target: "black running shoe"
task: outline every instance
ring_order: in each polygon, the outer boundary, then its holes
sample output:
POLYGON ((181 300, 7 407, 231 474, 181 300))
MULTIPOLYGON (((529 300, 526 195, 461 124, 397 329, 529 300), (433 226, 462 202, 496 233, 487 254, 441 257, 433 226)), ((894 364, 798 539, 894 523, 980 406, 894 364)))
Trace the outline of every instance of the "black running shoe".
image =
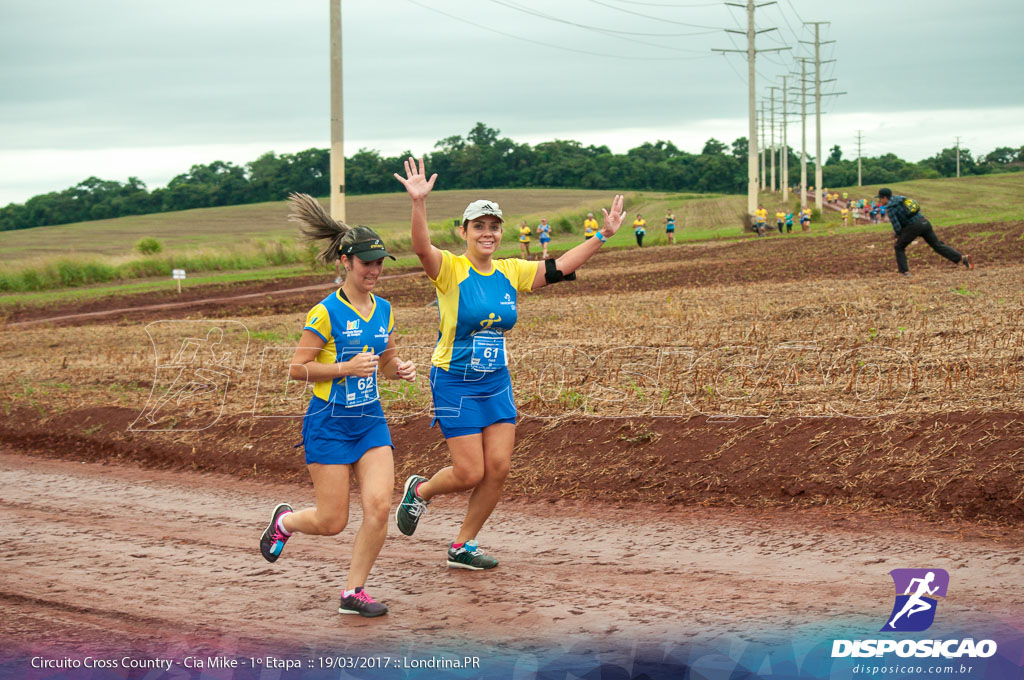
POLYGON ((283 533, 278 527, 278 520, 282 515, 293 512, 292 508, 288 503, 283 503, 276 506, 270 523, 262 536, 260 543, 260 549, 263 556, 268 562, 275 562, 278 558, 283 550, 285 544, 290 536, 283 533))
POLYGON ((416 494, 414 490, 419 483, 427 481, 425 477, 417 475, 411 475, 405 483, 403 496, 395 512, 396 523, 401 533, 407 536, 413 535, 417 527, 420 516, 426 511, 429 501, 423 499, 416 494))
POLYGON ((475 541, 468 541, 457 549, 453 549, 454 543, 450 544, 448 551, 447 564, 449 568, 459 568, 473 570, 482 570, 491 569, 498 566, 498 559, 485 554, 475 541))
POLYGON ((375 601, 362 587, 356 587, 353 595, 347 597, 342 596, 338 612, 344 614, 357 614, 364 617, 375 617, 384 615, 388 613, 388 609, 386 605, 375 601))

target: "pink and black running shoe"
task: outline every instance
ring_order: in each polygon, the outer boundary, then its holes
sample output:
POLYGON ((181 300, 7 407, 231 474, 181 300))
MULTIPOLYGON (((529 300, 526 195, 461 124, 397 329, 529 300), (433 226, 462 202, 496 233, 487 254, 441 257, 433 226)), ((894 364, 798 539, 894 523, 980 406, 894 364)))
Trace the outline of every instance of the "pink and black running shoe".
POLYGON ((377 602, 361 587, 355 588, 354 594, 347 597, 342 596, 339 608, 339 613, 344 614, 357 614, 364 617, 375 617, 384 615, 388 613, 388 607, 382 603, 377 602))
POLYGON ((280 555, 290 535, 283 533, 279 527, 279 520, 281 516, 293 512, 292 508, 288 503, 283 503, 276 506, 270 523, 267 528, 263 533, 260 543, 260 549, 263 556, 268 562, 275 562, 280 555))

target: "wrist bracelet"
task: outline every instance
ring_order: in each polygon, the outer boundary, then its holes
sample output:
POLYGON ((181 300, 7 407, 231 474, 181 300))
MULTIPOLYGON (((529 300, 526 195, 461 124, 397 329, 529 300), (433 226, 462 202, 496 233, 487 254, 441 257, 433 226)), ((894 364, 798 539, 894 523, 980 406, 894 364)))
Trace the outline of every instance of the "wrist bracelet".
POLYGON ((603 243, 607 241, 607 237, 606 237, 599 231, 597 231, 595 235, 597 239, 603 243))

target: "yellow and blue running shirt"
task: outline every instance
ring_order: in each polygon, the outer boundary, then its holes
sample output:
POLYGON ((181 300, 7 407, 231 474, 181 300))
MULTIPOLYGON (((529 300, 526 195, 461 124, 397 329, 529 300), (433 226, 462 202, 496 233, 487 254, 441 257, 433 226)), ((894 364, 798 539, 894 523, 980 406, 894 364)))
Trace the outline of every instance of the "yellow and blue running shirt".
MULTIPOLYGON (((373 306, 369 316, 364 317, 346 300, 342 297, 340 289, 328 296, 308 312, 304 329, 314 332, 326 343, 315 359, 320 363, 335 363, 348 360, 360 352, 369 351, 379 355, 386 349, 390 335, 394 329, 394 317, 390 302, 372 295, 373 306)), ((379 400, 376 374, 366 378, 344 376, 327 381, 315 382, 314 395, 319 398, 345 407, 361 406, 379 400)))
POLYGON ((503 333, 512 328, 517 319, 517 291, 531 291, 540 262, 517 259, 495 259, 491 273, 484 274, 475 269, 467 257, 442 250, 442 264, 437 277, 432 280, 437 291, 439 311, 439 332, 437 344, 432 356, 432 365, 446 371, 464 375, 468 371, 495 371, 507 366, 503 333))

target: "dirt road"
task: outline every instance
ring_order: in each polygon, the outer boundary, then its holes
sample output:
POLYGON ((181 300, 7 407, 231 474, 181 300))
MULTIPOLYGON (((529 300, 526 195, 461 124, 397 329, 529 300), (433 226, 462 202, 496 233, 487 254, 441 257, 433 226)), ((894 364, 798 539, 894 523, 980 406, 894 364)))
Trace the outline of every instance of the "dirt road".
POLYGON ((759 631, 803 629, 877 631, 892 606, 891 568, 940 566, 951 574, 950 595, 942 606, 945 626, 1024 619, 1024 531, 960 523, 926 524, 909 516, 830 513, 826 507, 808 511, 764 511, 517 502, 500 505, 481 540, 503 562, 496 571, 481 574, 445 568, 444 545, 456 528, 465 499, 436 500, 414 538, 400 536, 394 526, 368 585, 373 594, 390 605, 392 615, 374 620, 338 616, 336 605, 359 512, 354 506, 351 526, 337 538, 295 537, 277 564, 267 564, 258 554, 257 541, 273 503, 286 499, 301 507, 312 500, 307 484, 267 484, 219 475, 170 472, 33 457, 8 450, 0 454, 0 492, 6 548, 0 560, 0 629, 6 651, 97 649, 175 652, 210 650, 267 653, 267 641, 305 651, 342 644, 368 647, 468 641, 494 645, 550 645, 552 640, 617 638, 638 641, 715 639, 759 631))

